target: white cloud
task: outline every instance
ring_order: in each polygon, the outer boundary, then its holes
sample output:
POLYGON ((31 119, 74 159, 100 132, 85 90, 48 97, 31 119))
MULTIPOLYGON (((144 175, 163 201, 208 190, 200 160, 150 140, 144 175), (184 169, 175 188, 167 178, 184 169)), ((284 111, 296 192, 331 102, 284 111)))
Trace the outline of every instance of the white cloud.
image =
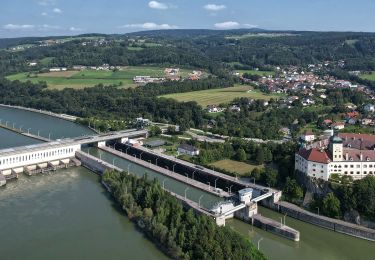
POLYGON ((75 32, 82 31, 82 29, 77 27, 71 27, 70 26, 69 31, 75 32))
POLYGON ((39 30, 52 30, 61 29, 61 27, 59 26, 54 25, 42 24, 44 25, 39 25, 37 26, 39 30))
POLYGON ((54 8, 53 11, 54 13, 58 13, 58 14, 62 13, 62 10, 59 8, 54 8))
POLYGON ((7 24, 2 27, 7 30, 12 30, 27 31, 25 30, 33 31, 37 30, 38 31, 44 31, 61 30, 62 28, 63 27, 56 25, 52 25, 44 24, 40 25, 22 24, 7 24))
POLYGON ((250 24, 243 24, 244 27, 250 28, 254 28, 258 27, 258 25, 250 24))
POLYGON ((11 30, 27 30, 34 29, 35 27, 34 25, 26 24, 7 24, 3 26, 4 29, 11 30))
POLYGON ((41 15, 44 16, 48 16, 48 13, 44 12, 42 12, 41 15))
POLYGON ((53 5, 55 4, 55 0, 40 0, 37 2, 39 5, 46 6, 53 5))
POLYGON ((159 24, 151 22, 145 22, 147 23, 139 24, 129 24, 121 26, 119 27, 122 28, 134 28, 150 30, 165 29, 177 29, 178 27, 178 26, 167 24, 159 24))
POLYGON ((227 8, 226 7, 225 5, 209 4, 208 4, 204 6, 204 10, 205 9, 209 11, 220 11, 227 8))
POLYGON ((164 10, 168 9, 169 8, 167 4, 161 2, 155 1, 150 1, 148 4, 149 7, 153 9, 164 10))
POLYGON ((230 29, 237 28, 241 25, 237 22, 233 21, 225 21, 227 22, 215 23, 214 26, 215 28, 220 29, 230 29))

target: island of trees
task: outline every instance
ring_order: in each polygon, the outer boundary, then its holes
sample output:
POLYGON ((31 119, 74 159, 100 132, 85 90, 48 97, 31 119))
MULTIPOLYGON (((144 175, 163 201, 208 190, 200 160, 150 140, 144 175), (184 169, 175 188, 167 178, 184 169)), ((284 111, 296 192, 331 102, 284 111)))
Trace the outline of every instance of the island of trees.
POLYGON ((238 233, 227 227, 221 227, 217 226, 214 220, 204 215, 196 215, 192 209, 184 209, 181 203, 174 197, 162 188, 157 180, 149 181, 146 174, 141 179, 123 172, 106 171, 103 175, 102 180, 108 187, 114 198, 129 219, 169 256, 174 259, 265 259, 264 255, 256 249, 254 245, 246 238, 238 233))

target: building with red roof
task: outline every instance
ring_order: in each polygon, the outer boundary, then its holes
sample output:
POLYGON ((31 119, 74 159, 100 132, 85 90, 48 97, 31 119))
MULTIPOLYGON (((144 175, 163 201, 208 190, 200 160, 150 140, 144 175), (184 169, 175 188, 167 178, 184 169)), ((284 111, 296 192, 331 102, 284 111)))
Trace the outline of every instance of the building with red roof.
POLYGON ((343 176, 350 176, 354 179, 360 179, 370 175, 375 176, 375 135, 344 133, 340 133, 339 135, 331 136, 327 142, 323 143, 327 146, 316 146, 312 145, 308 148, 303 148, 298 151, 295 157, 295 169, 311 177, 328 180, 332 174, 337 174, 343 176))

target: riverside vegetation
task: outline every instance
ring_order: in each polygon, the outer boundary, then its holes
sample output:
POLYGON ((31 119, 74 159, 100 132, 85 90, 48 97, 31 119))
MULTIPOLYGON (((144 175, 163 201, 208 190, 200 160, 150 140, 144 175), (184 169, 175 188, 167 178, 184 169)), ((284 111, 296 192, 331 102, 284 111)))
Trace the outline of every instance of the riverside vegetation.
POLYGON ((210 217, 203 215, 196 215, 192 209, 186 210, 179 201, 161 187, 157 180, 150 181, 145 174, 141 179, 123 172, 106 171, 101 179, 109 186, 111 194, 131 221, 135 223, 140 230, 169 256, 175 259, 265 259, 264 255, 259 251, 255 247, 249 240, 235 231, 227 227, 219 227, 210 217))

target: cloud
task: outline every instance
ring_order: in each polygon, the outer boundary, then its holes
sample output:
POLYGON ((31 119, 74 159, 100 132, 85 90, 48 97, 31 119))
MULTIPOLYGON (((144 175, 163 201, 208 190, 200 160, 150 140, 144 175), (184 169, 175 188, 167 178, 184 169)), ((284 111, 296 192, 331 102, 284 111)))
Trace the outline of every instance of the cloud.
POLYGON ((75 32, 82 31, 82 29, 77 27, 71 27, 70 26, 69 31, 75 32))
POLYGON ((148 4, 149 7, 153 9, 164 10, 166 10, 170 7, 167 4, 156 1, 150 1, 148 4))
POLYGON ((11 30, 27 30, 34 29, 35 27, 34 25, 26 24, 7 24, 3 26, 4 29, 11 30))
POLYGON ((27 31, 25 30, 34 31, 45 31, 58 30, 62 29, 62 27, 57 25, 52 25, 44 24, 40 25, 22 24, 7 24, 2 27, 7 30, 12 30, 27 31))
POLYGON ((48 6, 53 5, 55 4, 55 0, 39 0, 37 3, 40 5, 44 6, 48 6))
POLYGON ((58 14, 62 13, 62 10, 58 8, 54 8, 53 11, 54 13, 58 13, 58 14))
POLYGON ((52 30, 61 29, 61 27, 56 25, 52 25, 44 24, 43 25, 39 25, 37 26, 38 30, 52 30))
POLYGON ((248 23, 242 25, 245 27, 250 28, 254 28, 258 27, 258 25, 250 24, 246 24, 248 23))
POLYGON ((230 29, 237 28, 241 25, 237 22, 233 21, 225 21, 227 22, 215 23, 214 26, 215 28, 220 29, 230 29))
POLYGON ((209 11, 220 11, 227 8, 226 7, 225 5, 209 4, 208 4, 204 6, 204 10, 205 9, 209 11))
POLYGON ((41 15, 46 17, 49 16, 47 12, 42 12, 41 15))
POLYGON ((151 22, 145 22, 147 23, 139 24, 129 24, 121 26, 119 27, 122 28, 134 28, 150 30, 165 29, 176 29, 179 27, 175 25, 163 24, 159 24, 151 22))

